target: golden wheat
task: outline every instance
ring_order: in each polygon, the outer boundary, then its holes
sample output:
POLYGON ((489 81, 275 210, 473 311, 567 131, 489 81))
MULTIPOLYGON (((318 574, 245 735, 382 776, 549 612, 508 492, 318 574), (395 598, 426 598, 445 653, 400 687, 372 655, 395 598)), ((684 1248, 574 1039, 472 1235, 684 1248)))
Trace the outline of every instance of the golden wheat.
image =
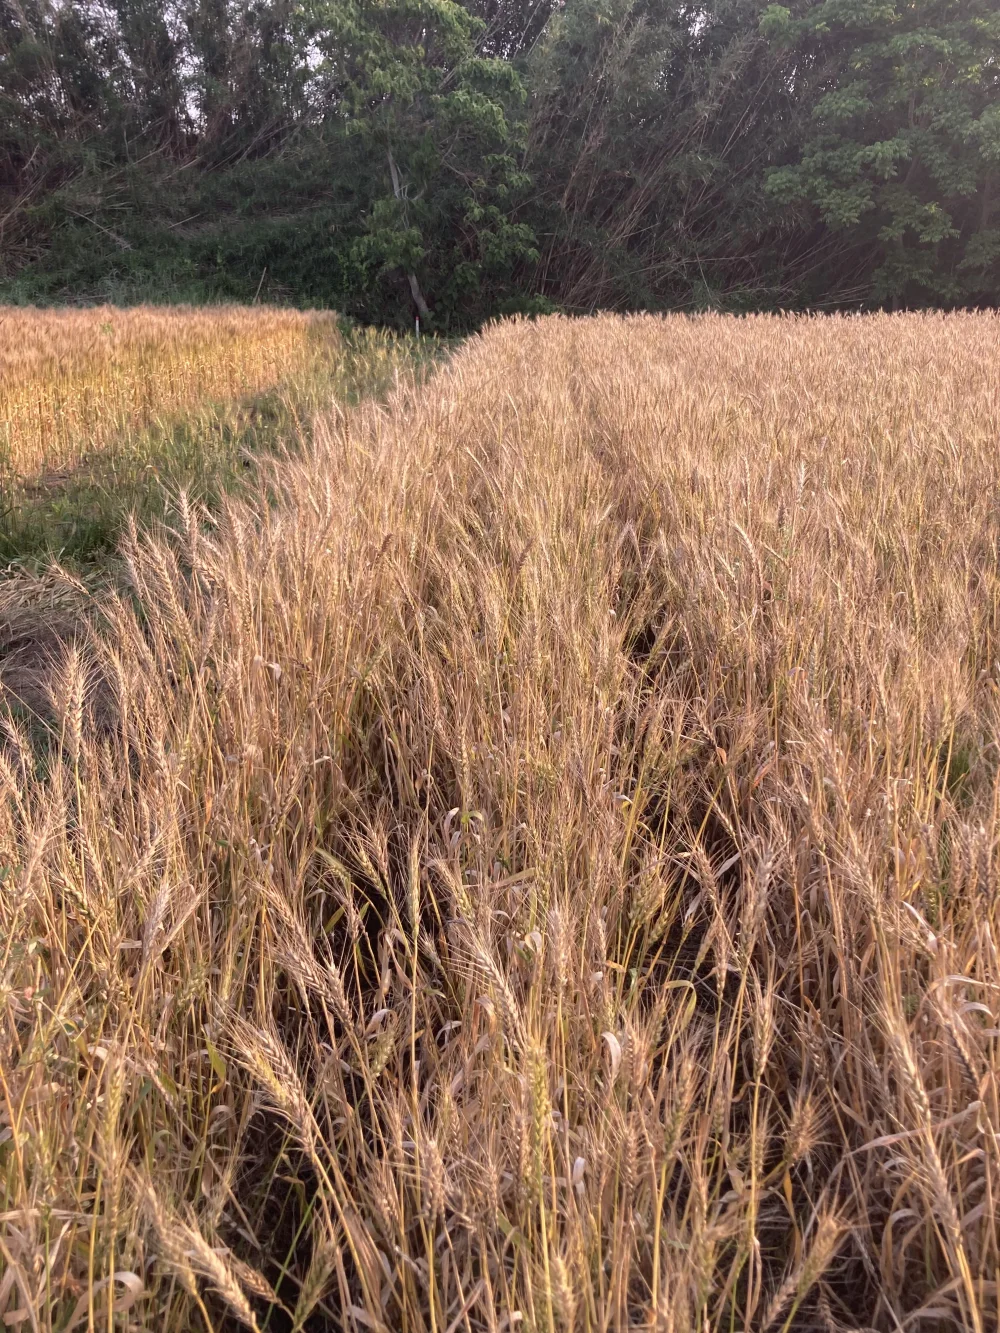
POLYGON ((429 384, 321 422, 305 457, 264 464, 258 499, 230 502, 214 523, 186 510, 176 533, 129 537, 130 596, 102 603, 53 678, 47 753, 12 712, 2 743, 0 1308, 10 1326, 114 1328, 182 1329, 227 1326, 431 1330, 996 1328, 998 1302, 1000 654, 1000 318, 962 315, 816 319, 610 318, 505 323, 470 341, 429 384))
POLYGON ((19 477, 31 477, 49 469, 73 468, 84 458, 205 400, 231 400, 266 389, 300 368, 314 352, 318 337, 336 340, 336 326, 332 316, 279 309, 158 307, 37 310, 0 306, 0 449, 7 467, 19 477))

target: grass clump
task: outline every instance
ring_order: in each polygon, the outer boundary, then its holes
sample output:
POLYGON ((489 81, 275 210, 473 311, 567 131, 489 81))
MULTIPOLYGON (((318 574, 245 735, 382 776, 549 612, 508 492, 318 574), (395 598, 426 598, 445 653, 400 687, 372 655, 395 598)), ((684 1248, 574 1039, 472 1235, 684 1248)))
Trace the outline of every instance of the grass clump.
POLYGON ((433 379, 317 423, 306 450, 262 465, 258 490, 224 500, 213 519, 181 502, 175 531, 127 539, 131 598, 102 602, 100 626, 65 653, 52 680, 46 765, 14 716, 4 723, 0 828, 3 1016, 0 1217, 7 1323, 31 1308, 40 1327, 511 1329, 995 1328, 997 1315, 998 1043, 996 704, 998 627, 996 317, 706 318, 511 322, 470 341, 433 379), (981 738, 956 792, 944 754, 954 736, 981 738))

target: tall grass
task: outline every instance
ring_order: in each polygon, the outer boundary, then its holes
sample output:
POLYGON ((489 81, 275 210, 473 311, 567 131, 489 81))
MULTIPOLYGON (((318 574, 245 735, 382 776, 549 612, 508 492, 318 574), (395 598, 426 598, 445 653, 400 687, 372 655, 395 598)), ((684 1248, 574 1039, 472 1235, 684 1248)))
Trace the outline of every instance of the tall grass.
POLYGON ((998 1292, 998 714, 1000 319, 974 316, 552 320, 497 326, 469 343, 428 385, 327 417, 304 457, 263 465, 258 498, 232 500, 212 524, 183 507, 175 535, 130 536, 131 596, 110 601, 54 672, 45 752, 9 719, 2 754, 0 1304, 11 1327, 482 1330, 995 1329, 998 1292))

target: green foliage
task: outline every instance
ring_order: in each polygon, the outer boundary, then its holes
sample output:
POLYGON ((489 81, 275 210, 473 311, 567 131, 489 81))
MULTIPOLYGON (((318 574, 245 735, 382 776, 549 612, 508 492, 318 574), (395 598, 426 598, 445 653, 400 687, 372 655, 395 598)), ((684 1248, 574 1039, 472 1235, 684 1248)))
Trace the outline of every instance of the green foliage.
POLYGON ((995 211, 996 163, 1000 158, 998 99, 1000 92, 1000 12, 990 0, 916 0, 912 3, 829 0, 814 5, 800 0, 793 9, 772 4, 762 19, 761 30, 794 53, 798 96, 810 109, 810 122, 801 137, 795 162, 771 170, 767 182, 776 204, 808 203, 831 230, 851 232, 864 249, 873 300, 890 303, 993 301, 1000 278, 991 220, 995 211))
POLYGON ((260 299, 329 306, 370 322, 411 328, 414 316, 441 332, 467 330, 501 311, 546 308, 725 308, 994 303, 1000 292, 1000 14, 992 0, 712 0, 698 7, 667 0, 293 0, 262 6, 237 0, 115 0, 97 9, 79 0, 0 0, 0 293, 6 300, 260 299))
POLYGON ((788 145, 795 118, 780 58, 759 30, 763 10, 758 0, 719 0, 697 9, 663 0, 572 0, 550 23, 530 64, 533 95, 532 140, 538 174, 552 184, 541 280, 544 288, 578 308, 594 306, 742 308, 796 303, 799 234, 788 230, 763 188, 764 170, 788 145))
POLYGON ((516 115, 525 98, 519 77, 509 62, 477 54, 476 40, 485 25, 453 0, 314 0, 313 31, 325 60, 319 75, 337 86, 349 137, 359 141, 377 180, 362 230, 347 251, 363 287, 370 292, 399 272, 414 276, 440 327, 459 326, 488 312, 492 294, 508 287, 517 261, 534 256, 532 228, 513 219, 512 211, 528 180, 516 161, 522 138, 516 115))

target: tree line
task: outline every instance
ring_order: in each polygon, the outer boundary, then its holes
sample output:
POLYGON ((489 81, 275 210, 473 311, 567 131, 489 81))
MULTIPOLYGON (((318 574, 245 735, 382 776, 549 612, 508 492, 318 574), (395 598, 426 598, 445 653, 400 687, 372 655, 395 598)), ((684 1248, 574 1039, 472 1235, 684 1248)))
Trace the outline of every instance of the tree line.
POLYGON ((990 0, 701 0, 0 0, 0 297, 8 300, 259 299, 328 306, 368 321, 460 332, 498 314, 538 310, 847 308, 994 305, 1000 293, 1000 6, 990 0))

